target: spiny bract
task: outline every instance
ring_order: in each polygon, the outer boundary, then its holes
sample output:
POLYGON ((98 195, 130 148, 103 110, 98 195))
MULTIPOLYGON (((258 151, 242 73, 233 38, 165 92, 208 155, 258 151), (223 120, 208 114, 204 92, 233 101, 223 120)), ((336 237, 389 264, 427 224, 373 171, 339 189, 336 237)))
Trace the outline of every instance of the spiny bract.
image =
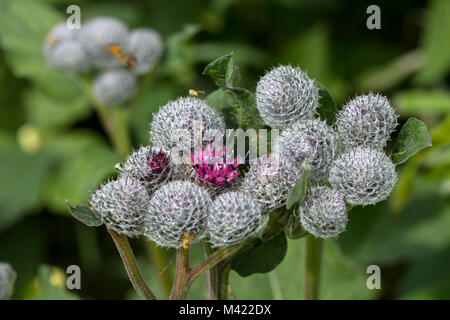
POLYGON ((209 210, 207 221, 207 231, 209 235, 209 240, 214 246, 221 247, 225 247, 242 241, 249 237, 259 227, 263 220, 262 209, 259 203, 248 194, 241 192, 228 192, 220 195, 214 200, 209 210))
POLYGON ((290 189, 296 185, 300 179, 303 171, 292 162, 276 153, 261 156, 251 161, 249 170, 242 181, 242 190, 248 192, 262 205, 265 212, 269 212, 274 209, 285 205, 290 189))
MULTIPOLYGON (((194 135, 202 136, 204 141, 208 141, 207 133, 212 130, 223 130, 225 126, 222 116, 201 99, 193 97, 181 97, 176 100, 168 103, 160 108, 158 112, 154 115, 150 131, 150 140, 153 145, 169 149, 175 147, 188 150, 190 155, 194 135), (194 133, 194 130, 198 130, 202 132, 194 133)), ((198 143, 201 145, 201 141, 198 143)))
POLYGON ((335 237, 346 230, 346 226, 348 221, 346 205, 344 198, 344 194, 336 190, 326 186, 311 186, 308 190, 306 198, 301 204, 298 209, 298 214, 300 218, 300 221, 304 229, 315 236, 321 238, 326 238, 335 237))
POLYGON ((130 71, 123 69, 114 69, 100 73, 93 83, 93 93, 94 97, 104 104, 107 105, 112 105, 121 103, 127 101, 135 95, 137 88, 136 77, 130 73, 130 71))
POLYGON ((313 80, 309 78, 300 68, 288 66, 280 66, 273 69, 261 78, 257 85, 256 92, 256 97, 257 107, 261 117, 267 125, 273 128, 282 128, 288 124, 300 119, 312 118, 315 112, 319 100, 318 89, 315 85, 313 80))
POLYGON ((287 158, 299 167, 303 164, 303 160, 306 158, 309 164, 312 165, 311 179, 318 180, 325 178, 329 171, 332 162, 335 157, 336 151, 336 143, 335 134, 332 128, 328 126, 325 122, 317 119, 311 119, 309 120, 301 120, 292 124, 283 131, 278 140, 278 145, 281 156, 287 158))
POLYGON ((397 179, 397 174, 393 163, 384 152, 368 147, 355 147, 340 155, 333 163, 330 172, 329 181, 334 188, 344 193, 346 202, 353 205, 363 205, 374 204, 387 198, 395 186, 397 179))
POLYGON ((137 61, 136 65, 132 71, 136 74, 144 74, 151 70, 155 64, 161 56, 163 51, 163 43, 159 33, 149 28, 139 28, 132 31, 129 35, 127 42, 127 49, 136 57, 137 61))
POLYGON ((148 146, 141 146, 140 148, 128 156, 122 167, 126 174, 133 178, 138 180, 145 184, 149 191, 157 187, 168 180, 171 176, 172 168, 170 161, 170 156, 168 151, 161 148, 148 146))
POLYGON ((147 212, 150 199, 144 185, 137 180, 125 175, 120 175, 117 179, 108 182, 104 184, 90 196, 89 203, 92 210, 107 227, 119 233, 124 234, 130 237, 136 237, 142 234, 144 221, 147 212))
POLYGON ((183 246, 183 240, 188 239, 193 239, 198 240, 202 238, 205 231, 207 208, 210 207, 212 200, 207 190, 189 181, 172 181, 162 186, 153 193, 149 203, 149 209, 146 217, 145 234, 148 238, 154 241, 160 246, 178 248, 183 246))
POLYGON ((394 130, 397 124, 397 114, 387 98, 379 94, 369 93, 369 94, 358 96, 347 102, 337 116, 336 127, 343 144, 347 147, 362 146, 370 146, 379 149, 385 147, 388 140, 391 134, 394 130))

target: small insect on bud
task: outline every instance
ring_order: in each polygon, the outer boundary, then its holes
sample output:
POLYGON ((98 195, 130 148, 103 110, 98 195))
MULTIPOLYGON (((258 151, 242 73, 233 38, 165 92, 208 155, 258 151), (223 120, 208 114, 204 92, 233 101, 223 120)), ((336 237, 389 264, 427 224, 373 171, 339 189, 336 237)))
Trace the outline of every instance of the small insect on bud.
POLYGON ((102 72, 95 80, 93 86, 93 95, 97 100, 106 105, 120 104, 132 98, 136 92, 136 78, 128 70, 120 69, 114 69, 112 70, 102 72))
POLYGON ((369 93, 369 94, 358 96, 347 102, 337 116, 336 127, 343 144, 348 148, 356 146, 370 146, 377 149, 385 147, 388 140, 397 125, 397 114, 387 98, 379 94, 369 93))
POLYGON ((167 181, 170 178, 172 169, 170 162, 169 152, 157 147, 145 146, 141 146, 138 150, 134 151, 126 160, 122 167, 124 172, 131 177, 140 181, 146 185, 149 191, 150 191, 167 181))
POLYGON ((200 135, 206 139, 206 133, 212 130, 223 130, 225 126, 222 116, 201 99, 194 97, 181 97, 162 106, 154 116, 151 124, 150 137, 151 144, 168 149, 175 147, 180 147, 191 151, 194 134, 194 130, 201 130, 200 135))
POLYGON ((1 263, 0 261, 0 300, 6 300, 10 298, 12 294, 15 281, 16 277, 16 273, 11 266, 7 263, 1 263))
POLYGON ((397 179, 397 174, 394 165, 384 152, 368 147, 356 147, 348 150, 337 158, 333 163, 330 172, 329 180, 332 186, 344 194, 346 202, 353 205, 363 205, 374 204, 387 198, 395 186, 397 179))
POLYGON ((300 168, 304 159, 313 167, 310 178, 313 180, 319 180, 326 177, 336 153, 336 143, 335 134, 332 128, 328 126, 325 122, 317 119, 301 120, 292 124, 285 129, 280 136, 278 142, 279 151, 283 157, 286 157, 300 168))
POLYGON ((129 52, 119 47, 118 45, 114 44, 109 44, 108 47, 109 50, 116 58, 121 64, 128 68, 133 68, 136 66, 137 62, 137 58, 129 52))
POLYGON ((118 66, 119 62, 114 55, 109 49, 109 45, 113 44, 118 47, 123 48, 127 45, 128 29, 120 20, 112 17, 98 17, 88 21, 81 29, 80 36, 80 41, 90 57, 93 59, 93 64, 99 68, 108 68, 118 66))
POLYGON ((89 203, 91 208, 98 216, 101 221, 109 228, 117 232, 130 237, 136 237, 141 235, 143 231, 145 217, 148 210, 148 204, 150 200, 145 186, 137 180, 125 175, 120 175, 117 179, 108 182, 104 184, 90 196, 89 203))
POLYGON ((346 230, 348 219, 346 205, 344 199, 344 194, 336 190, 326 186, 313 186, 308 189, 306 198, 298 208, 298 214, 300 217, 300 221, 304 229, 315 236, 321 238, 326 238, 335 237, 346 230))
POLYGON ((254 233, 263 221, 262 209, 259 203, 248 194, 241 192, 228 192, 220 195, 214 200, 209 210, 207 221, 207 231, 209 235, 209 240, 214 246, 221 247, 226 247, 244 240, 254 233))
POLYGON ((256 97, 257 107, 261 117, 268 126, 280 129, 289 124, 300 119, 312 118, 315 112, 319 100, 318 89, 315 85, 313 80, 309 78, 300 68, 288 66, 280 66, 273 69, 260 79, 257 85, 256 92, 256 97))
POLYGON ((157 61, 159 60, 163 52, 163 42, 159 34, 155 31, 149 28, 137 28, 139 29, 132 30, 128 37, 127 44, 127 50, 133 54, 137 58, 137 63, 133 71, 137 75, 144 74, 152 70, 157 61))
POLYGON ((265 213, 277 208, 285 205, 290 189, 294 187, 301 178, 303 170, 284 157, 275 153, 265 155, 251 161, 249 170, 242 181, 242 190, 252 195, 262 206, 265 213))
POLYGON ((211 204, 212 200, 207 190, 189 181, 172 181, 162 186, 155 191, 151 197, 145 223, 145 234, 150 240, 155 241, 159 246, 177 248, 189 245, 192 241, 201 239, 204 235, 206 220, 207 209, 211 204))

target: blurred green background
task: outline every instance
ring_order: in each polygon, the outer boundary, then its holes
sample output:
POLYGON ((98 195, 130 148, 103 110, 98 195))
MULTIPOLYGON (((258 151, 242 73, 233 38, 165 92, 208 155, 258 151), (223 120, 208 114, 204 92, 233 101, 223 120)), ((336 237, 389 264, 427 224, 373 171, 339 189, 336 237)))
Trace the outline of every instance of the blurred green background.
MULTIPOLYGON (((42 42, 50 28, 65 17, 68 4, 79 4, 82 21, 94 16, 109 15, 122 19, 130 28, 148 26, 160 32, 165 40, 165 54, 151 81, 144 77, 145 88, 134 102, 130 120, 130 128, 134 146, 145 144, 148 138, 148 124, 158 107, 193 88, 210 92, 215 89, 212 81, 200 73, 208 62, 232 51, 242 76, 240 85, 253 91, 260 76, 277 64, 296 64, 327 86, 340 106, 354 94, 371 90, 381 92, 390 97, 401 115, 401 124, 409 116, 416 116, 427 124, 433 139, 433 147, 423 151, 398 168, 400 180, 390 199, 377 205, 353 209, 347 231, 336 241, 326 240, 322 274, 321 299, 450 299, 450 100, 449 86, 450 54, 450 0, 353 1, 349 0, 276 0, 268 1, 246 0, 144 1, 0 0, 0 261, 10 262, 18 273, 13 299, 67 299, 72 298, 111 299, 136 298, 112 241, 103 228, 88 228, 69 216, 64 200, 68 199, 74 204, 84 202, 92 188, 113 173, 114 164, 120 161, 90 104, 88 95, 79 87, 75 76, 47 67, 42 56, 42 42), (72 264, 80 265, 82 272, 82 290, 65 291, 65 269, 72 264), (372 264, 381 265, 382 290, 366 289, 366 267, 372 264), (373 3, 381 7, 381 30, 368 30, 366 8, 373 3)), ((303 254, 304 240, 290 240, 286 258, 274 272, 243 278, 231 271, 231 299, 300 299, 302 295, 303 254)), ((164 297, 164 286, 159 279, 162 271, 166 276, 174 272, 173 252, 167 250, 166 269, 154 262, 148 242, 133 239, 132 245, 145 274, 157 295, 164 297)), ((204 299, 204 282, 201 278, 192 287, 189 298, 204 299)), ((202 247, 193 245, 193 259, 198 261, 203 257, 202 247)))

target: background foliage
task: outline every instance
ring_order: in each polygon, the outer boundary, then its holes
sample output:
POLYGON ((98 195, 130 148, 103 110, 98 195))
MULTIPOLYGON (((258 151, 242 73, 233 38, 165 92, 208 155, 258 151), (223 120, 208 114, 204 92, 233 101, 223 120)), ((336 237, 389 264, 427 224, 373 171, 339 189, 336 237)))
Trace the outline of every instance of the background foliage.
MULTIPOLYGON (((162 32, 167 51, 152 80, 144 77, 141 82, 149 84, 132 106, 131 129, 134 147, 147 142, 148 123, 159 106, 193 88, 209 93, 216 89, 214 82, 201 74, 206 63, 232 51, 240 73, 239 86, 253 91, 260 76, 273 65, 290 63, 299 65, 328 88, 339 105, 356 93, 369 90, 380 91, 390 97, 401 115, 401 124, 410 116, 416 116, 426 123, 432 135, 433 147, 424 150, 399 167, 399 183, 390 199, 377 205, 351 210, 349 230, 336 241, 326 241, 322 279, 321 298, 342 299, 354 298, 423 299, 450 298, 450 202, 450 95, 448 91, 450 62, 450 2, 445 0, 423 1, 381 1, 382 30, 367 30, 365 9, 374 1, 277 0, 133 1, 0 0, 0 261, 10 262, 18 273, 14 295, 16 299, 136 298, 113 244, 103 228, 89 229, 69 216, 64 200, 69 199, 73 203, 83 203, 91 188, 111 174, 114 164, 120 161, 90 105, 88 92, 73 76, 45 66, 41 51, 42 41, 51 26, 63 19, 67 5, 76 3, 81 7, 82 21, 95 15, 113 15, 125 21, 130 27, 148 26, 162 32), (72 264, 80 265, 82 272, 82 291, 65 292, 65 268, 72 264), (376 263, 382 267, 382 290, 369 291, 366 287, 366 267, 376 263)), ((231 271, 231 298, 248 299, 297 299, 302 297, 304 240, 288 240, 286 257, 275 271, 243 278, 231 271)), ((151 259, 150 249, 144 241, 134 240, 132 244, 151 284, 157 294, 163 292, 158 273, 173 273, 173 253, 169 251, 168 269, 160 270, 151 259)), ((201 279, 193 285, 189 298, 204 298, 203 283, 201 279)), ((193 253, 198 260, 203 257, 202 247, 194 246, 193 253)))

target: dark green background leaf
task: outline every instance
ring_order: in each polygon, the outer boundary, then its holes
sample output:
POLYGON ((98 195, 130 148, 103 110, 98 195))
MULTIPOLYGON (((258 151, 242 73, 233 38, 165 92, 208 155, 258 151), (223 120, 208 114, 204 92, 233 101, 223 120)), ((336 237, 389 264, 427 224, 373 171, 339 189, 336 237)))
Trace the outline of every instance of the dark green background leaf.
POLYGON ((95 226, 99 226, 103 224, 102 223, 89 208, 85 205, 79 205, 71 206, 69 202, 66 199, 66 203, 71 214, 74 217, 81 222, 91 227, 95 226))
POLYGON ((249 276, 255 273, 267 273, 274 269, 285 257, 287 249, 287 241, 284 233, 282 233, 277 236, 265 242, 259 239, 254 240, 251 244, 251 247, 242 252, 233 259, 231 263, 231 268, 240 274, 240 276, 245 277, 249 276))

